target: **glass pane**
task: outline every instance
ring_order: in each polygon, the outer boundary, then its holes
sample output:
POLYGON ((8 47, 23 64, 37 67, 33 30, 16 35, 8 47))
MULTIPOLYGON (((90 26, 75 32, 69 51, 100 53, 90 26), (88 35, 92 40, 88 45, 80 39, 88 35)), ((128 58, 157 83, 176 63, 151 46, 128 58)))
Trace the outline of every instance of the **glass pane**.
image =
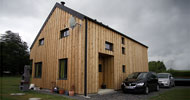
POLYGON ((69 30, 66 31, 67 37, 69 34, 69 30))
POLYGON ((110 49, 110 44, 107 44, 106 42, 106 49, 110 49))
POLYGON ((61 61, 60 59, 59 72, 59 77, 60 79, 67 78, 67 59, 62 59, 61 61))
POLYGON ((67 78, 67 59, 65 59, 64 62, 64 78, 67 78))
POLYGON ((38 77, 41 77, 42 72, 41 74, 42 70, 42 65, 43 64, 39 63, 38 68, 38 77))
POLYGON ((35 76, 36 78, 38 74, 37 70, 38 72, 38 64, 35 64, 35 76))
POLYGON ((59 77, 60 79, 64 78, 64 60, 60 60, 60 72, 59 77))

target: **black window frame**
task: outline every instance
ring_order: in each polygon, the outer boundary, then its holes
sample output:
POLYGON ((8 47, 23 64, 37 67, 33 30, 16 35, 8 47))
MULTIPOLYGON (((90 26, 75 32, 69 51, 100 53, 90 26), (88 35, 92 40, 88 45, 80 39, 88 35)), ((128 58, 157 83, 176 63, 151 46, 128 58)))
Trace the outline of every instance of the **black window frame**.
POLYGON ((122 37, 121 36, 122 44, 125 44, 125 39, 126 38, 122 37))
POLYGON ((122 54, 125 54, 125 47, 122 47, 122 54))
POLYGON ((124 65, 122 65, 122 72, 125 73, 126 71, 126 66, 124 65))
POLYGON ((113 43, 107 42, 106 40, 105 45, 105 50, 113 51, 113 43), (110 48, 107 48, 107 46, 108 44, 110 48))
POLYGON ((63 38, 64 38, 70 35, 69 28, 66 28, 60 31, 60 39, 63 38))
POLYGON ((37 78, 41 78, 42 76, 42 62, 39 62, 35 63, 35 68, 34 77, 37 78), (41 68, 36 68, 39 67, 41 68), (39 69, 40 69, 40 70, 39 71, 39 69))
POLYGON ((41 38, 39 41, 39 46, 45 45, 44 44, 44 38, 41 38), (43 41, 43 42, 42 43, 42 41, 43 41))
POLYGON ((59 80, 67 80, 68 72, 68 58, 62 58, 64 59, 59 59, 59 71, 58 76, 59 80), (61 67, 61 61, 67 61, 63 64, 66 64, 66 66, 64 66, 64 70, 63 74, 64 74, 62 78, 61 75, 62 77, 61 73, 61 69, 60 71, 61 67))

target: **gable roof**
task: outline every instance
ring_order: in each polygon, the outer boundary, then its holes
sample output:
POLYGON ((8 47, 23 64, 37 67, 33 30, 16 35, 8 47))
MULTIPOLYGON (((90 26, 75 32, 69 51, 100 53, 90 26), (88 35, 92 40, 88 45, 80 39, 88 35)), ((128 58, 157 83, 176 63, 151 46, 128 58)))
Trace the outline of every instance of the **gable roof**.
POLYGON ((109 26, 97 21, 96 19, 93 19, 76 11, 69 8, 61 4, 57 3, 55 5, 46 19, 40 30, 37 35, 30 48, 31 50, 33 46, 39 36, 41 32, 45 26, 50 17, 54 11, 56 7, 61 9, 70 14, 82 20, 84 20, 86 18, 91 21, 95 22, 95 23, 100 25, 117 33, 135 42, 147 48, 149 47, 145 45, 130 37, 129 37, 126 35, 110 27, 109 26))

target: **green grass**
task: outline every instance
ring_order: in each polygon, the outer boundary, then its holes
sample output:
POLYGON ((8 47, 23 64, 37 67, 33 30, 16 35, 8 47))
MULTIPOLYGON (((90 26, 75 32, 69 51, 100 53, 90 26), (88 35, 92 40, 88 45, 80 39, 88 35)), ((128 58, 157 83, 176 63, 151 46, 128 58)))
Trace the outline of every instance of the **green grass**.
POLYGON ((1 92, 0 95, 0 100, 28 100, 30 98, 41 98, 43 100, 71 100, 71 99, 61 96, 50 95, 46 94, 39 93, 32 91, 27 92, 23 92, 19 90, 19 84, 21 83, 19 83, 21 79, 20 77, 0 77, 1 82, 0 83, 1 84, 0 91, 1 92), (13 96, 9 95, 12 93, 25 93, 25 95, 21 96, 13 96))
POLYGON ((190 100, 190 88, 188 87, 186 88, 178 88, 170 90, 160 94, 157 96, 152 97, 148 100, 190 100))

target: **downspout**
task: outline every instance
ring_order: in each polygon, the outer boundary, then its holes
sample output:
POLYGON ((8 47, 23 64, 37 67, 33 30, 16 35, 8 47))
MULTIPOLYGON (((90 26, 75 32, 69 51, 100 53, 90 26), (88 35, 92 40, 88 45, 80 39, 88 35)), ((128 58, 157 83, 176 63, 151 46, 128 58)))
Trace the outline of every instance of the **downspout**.
POLYGON ((85 60, 84 73, 84 96, 87 96, 87 29, 88 28, 87 24, 88 26, 87 19, 85 16, 85 60))

